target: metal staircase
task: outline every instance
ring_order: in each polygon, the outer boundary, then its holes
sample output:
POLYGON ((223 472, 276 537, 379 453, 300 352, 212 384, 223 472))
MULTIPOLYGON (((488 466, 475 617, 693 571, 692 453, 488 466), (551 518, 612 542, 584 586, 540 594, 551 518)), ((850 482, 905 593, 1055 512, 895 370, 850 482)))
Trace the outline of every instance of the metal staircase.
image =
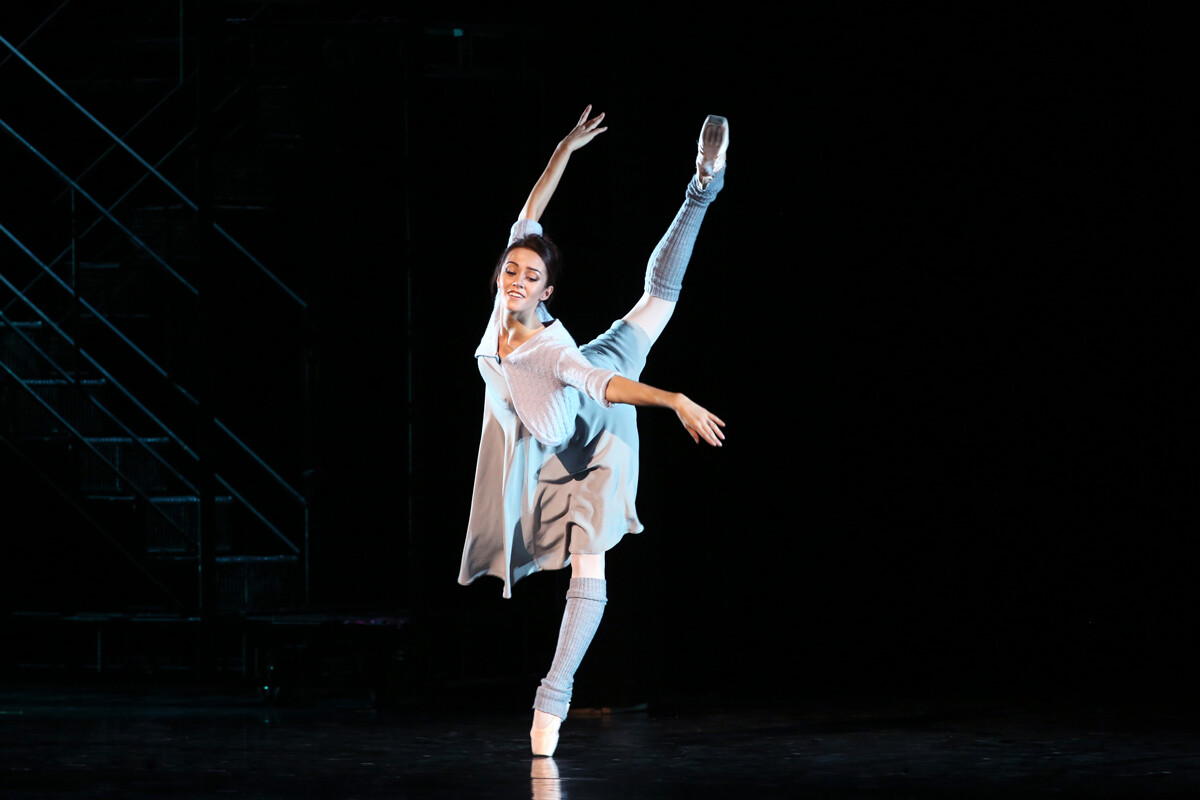
POLYGON ((220 611, 302 607, 308 600, 309 493, 303 489, 302 420, 312 356, 308 343, 308 304, 253 253, 231 230, 264 207, 218 165, 220 137, 238 135, 237 96, 241 88, 209 79, 194 29, 204 23, 192 4, 138 3, 118 36, 92 38, 83 57, 56 67, 34 62, 37 38, 56 25, 86 29, 100 5, 67 2, 20 43, 0 36, 0 160, 4 165, 0 231, 0 456, 48 483, 87 535, 100 534, 135 566, 166 609, 220 611), (254 394, 232 388, 230 382, 253 387, 254 394))

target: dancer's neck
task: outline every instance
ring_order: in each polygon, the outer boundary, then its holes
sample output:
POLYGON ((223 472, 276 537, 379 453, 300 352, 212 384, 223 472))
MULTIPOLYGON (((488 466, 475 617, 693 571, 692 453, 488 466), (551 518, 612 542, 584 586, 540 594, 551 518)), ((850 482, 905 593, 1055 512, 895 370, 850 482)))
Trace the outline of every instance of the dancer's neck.
POLYGON ((505 357, 539 332, 545 328, 535 310, 528 312, 505 312, 501 314, 498 347, 498 353, 501 358, 505 357))

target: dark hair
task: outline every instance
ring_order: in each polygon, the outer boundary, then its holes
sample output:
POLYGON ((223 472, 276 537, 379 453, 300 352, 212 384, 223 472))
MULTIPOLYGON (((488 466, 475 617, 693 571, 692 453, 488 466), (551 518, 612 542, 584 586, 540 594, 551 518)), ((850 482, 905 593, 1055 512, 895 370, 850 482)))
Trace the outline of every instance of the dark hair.
POLYGON ((533 251, 540 257, 546 267, 546 286, 557 286, 561 270, 561 256, 558 247, 547 237, 537 234, 531 234, 518 239, 508 246, 497 261, 492 278, 492 289, 496 290, 499 277, 504 266, 509 259, 509 255, 514 249, 523 248, 533 251))

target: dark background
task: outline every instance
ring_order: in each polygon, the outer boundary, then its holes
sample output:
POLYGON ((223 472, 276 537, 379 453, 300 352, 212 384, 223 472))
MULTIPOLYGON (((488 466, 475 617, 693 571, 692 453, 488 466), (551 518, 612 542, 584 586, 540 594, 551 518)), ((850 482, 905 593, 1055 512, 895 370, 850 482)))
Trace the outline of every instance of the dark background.
MULTIPOLYGON (((512 672, 536 678, 551 655, 566 574, 532 576, 505 602, 495 580, 455 585, 473 476, 482 390, 471 355, 489 308, 488 277, 508 227, 553 148, 590 102, 610 129, 575 157, 543 222, 568 259, 553 309, 580 342, 601 332, 640 296, 643 264, 680 202, 701 121, 714 112, 731 122, 728 185, 706 218, 676 316, 648 360, 644 381, 688 393, 728 422, 725 448, 695 447, 669 412, 643 411, 640 513, 647 530, 609 553, 609 611, 578 684, 597 704, 688 695, 776 698, 820 683, 836 689, 1027 689, 1135 694, 1166 685, 1184 687, 1195 667, 1193 511, 1180 501, 1194 491, 1194 468, 1181 470, 1172 453, 1184 366, 1177 340, 1159 332, 1175 266, 1159 243, 1179 218, 1169 146, 1181 121, 1164 21, 1122 8, 893 10, 828 5, 777 13, 692 4, 673 12, 564 11, 547 5, 505 11, 368 3, 351 26, 331 3, 273 7, 317 24, 289 52, 304 85, 305 145, 290 164, 265 178, 277 202, 263 246, 312 300, 321 370, 314 465, 280 447, 293 472, 316 468, 315 607, 405 611, 419 632, 416 660, 433 683, 512 672)), ((18 519, 36 520, 44 513, 24 491, 5 500, 18 519)), ((29 544, 10 569, 10 582, 45 555, 29 544)))

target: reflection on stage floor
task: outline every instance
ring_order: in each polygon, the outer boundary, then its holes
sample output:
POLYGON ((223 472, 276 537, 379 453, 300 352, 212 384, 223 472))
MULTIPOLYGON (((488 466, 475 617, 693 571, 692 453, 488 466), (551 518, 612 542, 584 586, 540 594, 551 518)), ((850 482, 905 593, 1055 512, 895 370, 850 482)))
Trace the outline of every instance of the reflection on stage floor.
POLYGON ((380 711, 364 697, 312 697, 292 707, 268 707, 253 693, 221 689, 87 685, 50 687, 43 684, 0 691, 0 781, 6 800, 41 798, 155 798, 244 797, 257 798, 532 798, 536 800, 615 798, 911 797, 1162 796, 1200 793, 1200 729, 1192 712, 995 700, 829 699, 771 709, 677 707, 608 714, 583 710, 566 721, 556 758, 533 758, 529 752, 526 711, 433 707, 428 703, 380 711))

